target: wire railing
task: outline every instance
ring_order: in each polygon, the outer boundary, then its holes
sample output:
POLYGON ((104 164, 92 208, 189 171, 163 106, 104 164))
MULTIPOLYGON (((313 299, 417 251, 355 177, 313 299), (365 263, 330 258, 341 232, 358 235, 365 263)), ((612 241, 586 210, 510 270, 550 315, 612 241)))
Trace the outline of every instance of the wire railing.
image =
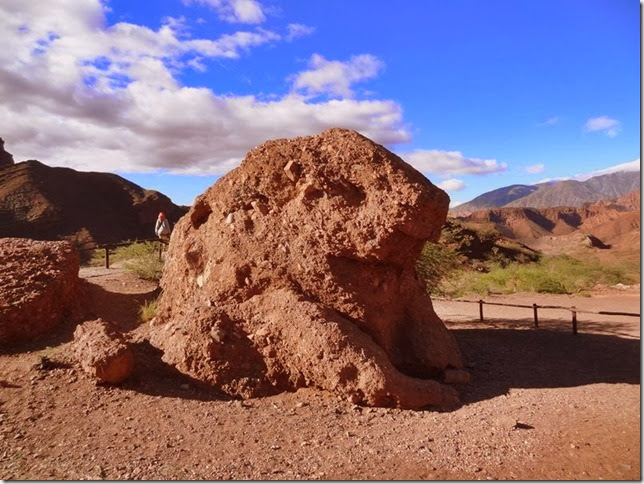
POLYGON ((619 316, 636 317, 640 318, 640 313, 609 311, 596 311, 584 309, 580 309, 574 306, 544 305, 539 305, 535 303, 531 305, 525 304, 518 304, 495 302, 485 301, 481 299, 477 300, 459 299, 451 299, 447 298, 433 297, 432 300, 438 300, 452 302, 474 303, 479 305, 479 321, 484 322, 484 305, 488 305, 514 307, 532 309, 533 311, 534 325, 535 329, 539 327, 539 320, 538 309, 554 309, 571 311, 572 334, 578 334, 577 313, 583 313, 604 315, 619 316))

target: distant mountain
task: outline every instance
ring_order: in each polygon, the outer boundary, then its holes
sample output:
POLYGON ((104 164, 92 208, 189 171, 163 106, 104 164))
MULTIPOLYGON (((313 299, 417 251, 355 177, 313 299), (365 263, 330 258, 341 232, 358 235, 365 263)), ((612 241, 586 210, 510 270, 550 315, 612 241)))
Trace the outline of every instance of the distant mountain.
POLYGON ((639 172, 619 172, 593 177, 584 181, 568 180, 532 185, 513 185, 497 189, 483 194, 470 201, 452 208, 449 214, 453 216, 466 215, 475 211, 488 208, 517 207, 543 208, 554 207, 579 207, 586 203, 591 203, 603 200, 613 199, 631 192, 640 190, 640 176, 639 172))
POLYGON ((542 186, 537 190, 526 196, 506 204, 505 207, 525 207, 540 208, 562 206, 578 207, 586 203, 596 202, 600 200, 613 199, 633 191, 640 189, 640 181, 639 172, 618 172, 594 177, 585 181, 565 180, 554 184, 542 186))
POLYGON ((539 188, 534 185, 510 185, 512 186, 503 187, 483 194, 466 203, 460 205, 454 208, 454 211, 462 212, 467 211, 474 211, 489 208, 495 208, 504 206, 509 203, 527 196, 539 188))
MULTIPOLYGON (((154 225, 159 212, 163 211, 171 222, 175 223, 187 211, 187 207, 177 206, 166 196, 156 191, 147 190, 115 174, 95 172, 80 172, 72 169, 50 167, 36 160, 30 160, 25 162, 0 164, 0 237, 24 237, 43 240, 69 239, 82 244, 108 243, 137 238, 142 239, 155 238, 154 225)), ((0 146, 0 160, 9 160, 10 155, 0 146)))

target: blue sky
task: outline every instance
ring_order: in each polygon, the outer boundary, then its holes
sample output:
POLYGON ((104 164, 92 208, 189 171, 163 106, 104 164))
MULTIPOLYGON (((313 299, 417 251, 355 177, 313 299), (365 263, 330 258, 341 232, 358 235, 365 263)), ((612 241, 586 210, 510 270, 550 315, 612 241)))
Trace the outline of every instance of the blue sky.
POLYGON ((548 179, 581 177, 618 168, 640 169, 640 3, 633 0, 558 1, 380 0, 275 1, 269 0, 160 0, 153 2, 114 0, 52 0, 46 3, 5 0, 0 5, 0 39, 5 47, 0 55, 0 122, 5 145, 17 161, 36 158, 48 164, 86 170, 116 172, 142 186, 162 191, 177 203, 188 204, 220 176, 239 164, 248 150, 268 139, 319 133, 332 125, 355 129, 393 150, 449 193, 453 204, 467 201, 489 190, 516 183, 529 184, 548 179))

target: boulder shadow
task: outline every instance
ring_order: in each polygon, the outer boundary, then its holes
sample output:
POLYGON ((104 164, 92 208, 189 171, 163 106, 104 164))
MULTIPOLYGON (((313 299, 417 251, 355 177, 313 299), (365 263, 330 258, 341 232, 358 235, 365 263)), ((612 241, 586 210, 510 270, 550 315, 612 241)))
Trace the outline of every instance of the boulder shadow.
POLYGON ((94 283, 83 281, 75 307, 66 310, 62 322, 41 334, 27 340, 6 342, 0 343, 0 354, 15 354, 42 350, 51 347, 55 347, 73 340, 73 334, 77 326, 85 321, 93 320, 99 318, 114 323, 122 333, 126 333, 138 327, 141 323, 139 313, 141 305, 158 297, 160 289, 158 288, 148 292, 129 294, 111 292, 94 283))
MULTIPOLYGON (((470 383, 459 388, 463 404, 489 399, 505 394, 512 388, 548 388, 571 387, 600 383, 615 383, 640 384, 640 340, 609 334, 583 333, 573 334, 569 326, 563 325, 561 320, 540 320, 540 328, 532 328, 525 322, 505 322, 481 323, 480 327, 450 328, 460 348, 472 378, 470 383)), ((588 322, 584 327, 588 330, 588 322)))
POLYGON ((122 389, 153 396, 168 397, 204 401, 229 401, 235 399, 202 382, 182 373, 172 366, 162 361, 162 351, 154 347, 146 339, 136 342, 130 342, 134 353, 135 365, 133 373, 120 385, 122 389))
POLYGON ((157 298, 160 292, 160 287, 147 292, 128 294, 108 291, 99 285, 85 280, 83 289, 82 316, 82 320, 85 321, 100 318, 106 321, 114 323, 120 331, 126 333, 138 327, 141 323, 139 312, 142 305, 157 298))

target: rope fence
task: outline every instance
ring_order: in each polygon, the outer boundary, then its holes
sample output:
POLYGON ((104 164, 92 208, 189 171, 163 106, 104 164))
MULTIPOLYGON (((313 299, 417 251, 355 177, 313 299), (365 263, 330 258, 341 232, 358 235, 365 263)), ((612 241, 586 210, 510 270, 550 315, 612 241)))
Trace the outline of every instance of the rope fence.
POLYGON ((539 305, 535 303, 531 305, 506 303, 485 301, 481 299, 477 300, 457 299, 435 297, 432 299, 437 300, 452 302, 474 303, 479 305, 479 321, 484 322, 484 314, 483 307, 485 304, 489 305, 513 307, 533 309, 534 325, 535 329, 539 327, 538 309, 554 309, 567 310, 571 312, 572 334, 578 334, 577 319, 577 314, 580 313, 619 316, 636 317, 640 318, 640 313, 607 311, 595 311, 576 308, 575 306, 539 305))

